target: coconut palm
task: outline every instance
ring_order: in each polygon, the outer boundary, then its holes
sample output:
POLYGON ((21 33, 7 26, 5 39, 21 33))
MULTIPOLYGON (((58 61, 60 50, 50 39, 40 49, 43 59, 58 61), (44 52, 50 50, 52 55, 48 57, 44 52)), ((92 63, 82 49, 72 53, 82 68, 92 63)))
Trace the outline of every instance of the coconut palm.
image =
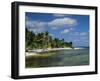
POLYGON ((48 31, 44 32, 38 33, 35 34, 33 31, 29 31, 26 27, 25 32, 26 30, 25 37, 25 41, 26 49, 40 49, 44 48, 42 49, 53 48, 59 48, 63 47, 61 48, 68 47, 72 47, 72 42, 65 42, 65 40, 64 39, 60 40, 59 38, 55 38, 51 36, 50 36, 48 31))

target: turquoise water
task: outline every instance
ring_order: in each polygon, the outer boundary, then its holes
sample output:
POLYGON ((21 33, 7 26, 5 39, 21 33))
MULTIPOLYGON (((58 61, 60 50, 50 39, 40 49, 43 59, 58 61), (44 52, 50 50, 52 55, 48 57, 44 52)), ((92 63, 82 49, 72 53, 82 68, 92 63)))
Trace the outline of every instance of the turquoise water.
POLYGON ((25 63, 26 67, 27 68, 32 68, 36 67, 34 68, 38 67, 36 68, 41 67, 50 67, 65 66, 78 66, 85 65, 89 65, 89 49, 87 48, 83 49, 76 49, 62 50, 57 51, 47 52, 39 54, 38 53, 36 57, 36 55, 31 57, 26 57, 26 65, 25 63))

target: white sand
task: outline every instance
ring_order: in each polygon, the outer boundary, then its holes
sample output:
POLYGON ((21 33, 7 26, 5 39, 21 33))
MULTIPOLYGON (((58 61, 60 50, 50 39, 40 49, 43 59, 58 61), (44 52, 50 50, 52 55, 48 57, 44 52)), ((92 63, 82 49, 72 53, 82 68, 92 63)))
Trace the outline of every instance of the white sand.
MULTIPOLYGON (((39 53, 40 52, 44 52, 48 51, 46 52, 50 51, 61 50, 68 50, 73 49, 69 47, 70 48, 53 48, 41 49, 29 50, 29 52, 26 52, 26 56, 32 56, 37 54, 37 51, 39 53)), ((83 48, 74 48, 76 50, 81 49, 85 49, 83 48)))
POLYGON ((31 56, 33 56, 37 54, 34 52, 26 52, 26 56, 25 54, 26 57, 31 56))
POLYGON ((39 53, 40 52, 44 52, 48 51, 46 52, 50 51, 61 50, 71 49, 73 48, 48 48, 46 49, 39 49, 31 50, 27 50, 30 52, 26 52, 26 56, 32 56, 37 54, 37 51, 39 53))
POLYGON ((39 49, 31 50, 27 50, 30 52, 40 52, 49 51, 62 50, 71 49, 73 48, 49 48, 45 49, 39 49))

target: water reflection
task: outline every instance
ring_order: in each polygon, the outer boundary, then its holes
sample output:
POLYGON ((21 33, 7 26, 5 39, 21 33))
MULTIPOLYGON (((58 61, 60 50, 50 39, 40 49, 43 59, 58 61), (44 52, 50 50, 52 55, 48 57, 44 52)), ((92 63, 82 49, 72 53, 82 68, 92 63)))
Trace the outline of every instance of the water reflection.
POLYGON ((43 53, 43 52, 39 54, 29 57, 26 57, 26 65, 25 63, 26 67, 27 68, 42 67, 48 67, 63 66, 74 66, 85 65, 89 65, 89 49, 78 49, 76 50, 73 49, 69 50, 62 50, 58 51, 46 52, 43 53))

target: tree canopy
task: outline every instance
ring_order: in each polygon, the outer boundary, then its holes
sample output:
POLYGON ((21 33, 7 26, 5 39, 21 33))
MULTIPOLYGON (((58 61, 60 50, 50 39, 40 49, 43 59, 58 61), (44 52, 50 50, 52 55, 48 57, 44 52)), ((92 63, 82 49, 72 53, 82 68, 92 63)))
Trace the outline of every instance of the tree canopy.
POLYGON ((48 31, 35 34, 34 32, 30 31, 26 28, 25 29, 25 45, 27 50, 36 49, 41 49, 45 48, 43 49, 52 48, 59 48, 72 47, 72 42, 65 42, 65 40, 64 39, 60 40, 59 38, 55 38, 50 35, 48 31))

